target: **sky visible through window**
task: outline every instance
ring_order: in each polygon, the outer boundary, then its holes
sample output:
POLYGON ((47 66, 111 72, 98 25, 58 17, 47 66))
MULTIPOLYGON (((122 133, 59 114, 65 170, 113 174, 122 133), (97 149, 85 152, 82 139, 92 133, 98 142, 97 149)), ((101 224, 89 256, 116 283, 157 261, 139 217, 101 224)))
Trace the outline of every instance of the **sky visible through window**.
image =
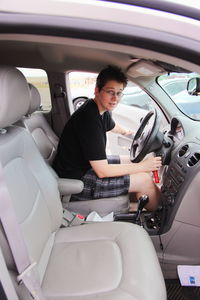
POLYGON ((17 68, 27 77, 31 77, 42 76, 46 76, 46 72, 45 71, 41 69, 37 69, 23 68, 17 68))

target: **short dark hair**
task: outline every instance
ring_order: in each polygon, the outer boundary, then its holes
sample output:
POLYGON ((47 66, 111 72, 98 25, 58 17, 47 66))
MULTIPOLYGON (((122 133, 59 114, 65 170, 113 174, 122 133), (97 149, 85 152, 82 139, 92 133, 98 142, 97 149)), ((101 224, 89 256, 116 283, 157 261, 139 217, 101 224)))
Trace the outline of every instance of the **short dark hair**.
POLYGON ((100 71, 100 72, 97 78, 96 83, 96 87, 97 87, 99 91, 105 86, 108 81, 113 80, 118 82, 119 83, 123 83, 124 88, 126 87, 128 80, 124 73, 122 71, 119 67, 115 66, 108 65, 107 67, 100 71))

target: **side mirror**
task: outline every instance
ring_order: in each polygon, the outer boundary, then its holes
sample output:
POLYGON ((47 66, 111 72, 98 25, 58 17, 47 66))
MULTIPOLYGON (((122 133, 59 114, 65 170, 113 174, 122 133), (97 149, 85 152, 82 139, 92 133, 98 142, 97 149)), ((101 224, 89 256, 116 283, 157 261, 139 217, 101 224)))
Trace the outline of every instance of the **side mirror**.
POLYGON ((193 95, 200 95, 200 78, 198 77, 193 77, 195 78, 191 78, 188 82, 187 87, 188 94, 193 95))

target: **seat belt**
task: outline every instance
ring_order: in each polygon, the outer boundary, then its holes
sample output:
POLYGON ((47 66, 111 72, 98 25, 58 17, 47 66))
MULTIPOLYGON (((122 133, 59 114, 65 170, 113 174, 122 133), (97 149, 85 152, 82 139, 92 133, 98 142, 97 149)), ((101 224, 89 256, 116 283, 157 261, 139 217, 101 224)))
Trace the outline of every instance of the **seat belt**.
POLYGON ((17 277, 18 283, 23 282, 26 287, 30 293, 33 299, 40 300, 46 300, 42 292, 39 281, 36 277, 35 268, 36 263, 31 263, 25 243, 21 233, 19 225, 17 221, 15 213, 13 208, 12 203, 6 183, 3 177, 3 169, 0 161, 0 219, 3 227, 15 262, 17 269, 19 275, 17 277))
POLYGON ((0 299, 3 300, 19 300, 10 277, 9 274, 0 246, 0 271, 1 269, 0 276, 0 299))
POLYGON ((60 137, 61 132, 62 132, 64 127, 66 123, 66 107, 65 105, 66 93, 64 90, 63 86, 59 84, 57 84, 54 86, 53 93, 55 101, 53 101, 52 114, 54 115, 52 122, 52 127, 55 133, 60 137), (59 122, 54 122, 56 121, 54 119, 55 119, 59 122))

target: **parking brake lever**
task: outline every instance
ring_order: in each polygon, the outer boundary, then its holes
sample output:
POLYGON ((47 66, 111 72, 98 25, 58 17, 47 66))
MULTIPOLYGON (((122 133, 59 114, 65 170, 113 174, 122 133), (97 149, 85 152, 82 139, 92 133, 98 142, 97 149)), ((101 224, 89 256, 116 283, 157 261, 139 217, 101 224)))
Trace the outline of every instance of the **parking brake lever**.
POLYGON ((156 170, 157 171, 153 171, 153 176, 155 184, 156 183, 160 183, 159 174, 158 176, 158 171, 156 170))
POLYGON ((149 202, 149 197, 146 195, 142 195, 138 200, 138 206, 137 211, 135 217, 136 224, 137 223, 139 223, 141 213, 146 204, 149 202))

